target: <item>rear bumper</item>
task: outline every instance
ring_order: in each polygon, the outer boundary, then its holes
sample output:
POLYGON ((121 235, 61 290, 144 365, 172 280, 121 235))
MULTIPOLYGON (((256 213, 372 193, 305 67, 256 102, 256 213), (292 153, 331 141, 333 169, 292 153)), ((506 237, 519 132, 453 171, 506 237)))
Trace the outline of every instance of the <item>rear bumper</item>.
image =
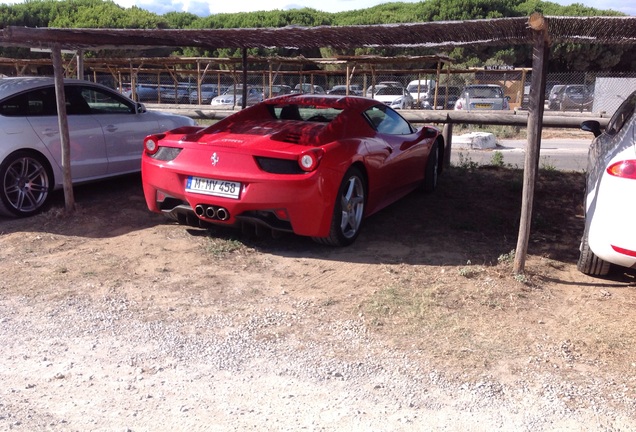
POLYGON ((151 211, 165 214, 177 220, 184 217, 178 215, 194 215, 204 223, 231 226, 246 223, 263 225, 275 230, 292 232, 302 236, 325 237, 329 233, 339 178, 333 173, 326 175, 319 171, 305 175, 269 175, 262 178, 222 178, 226 180, 239 181, 242 185, 239 199, 220 197, 185 191, 187 176, 169 168, 169 164, 159 164, 145 156, 142 163, 142 177, 144 194, 147 206, 151 211), (219 217, 219 210, 226 213, 219 217))
POLYGON ((604 174, 593 206, 588 209, 589 226, 588 231, 588 241, 590 248, 596 256, 610 263, 630 268, 636 266, 636 230, 634 230, 634 220, 636 216, 636 200, 627 198, 636 196, 636 181, 617 178, 604 174))

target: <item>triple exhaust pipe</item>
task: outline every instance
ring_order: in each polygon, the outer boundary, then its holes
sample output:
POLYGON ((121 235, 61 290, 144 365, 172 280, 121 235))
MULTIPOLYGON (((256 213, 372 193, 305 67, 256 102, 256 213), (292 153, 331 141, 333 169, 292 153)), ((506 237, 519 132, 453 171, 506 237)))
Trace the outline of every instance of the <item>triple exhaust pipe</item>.
POLYGON ((197 216, 201 217, 205 217, 209 219, 224 221, 228 220, 230 216, 228 210, 222 207, 211 206, 207 206, 200 204, 195 206, 195 212, 197 216))

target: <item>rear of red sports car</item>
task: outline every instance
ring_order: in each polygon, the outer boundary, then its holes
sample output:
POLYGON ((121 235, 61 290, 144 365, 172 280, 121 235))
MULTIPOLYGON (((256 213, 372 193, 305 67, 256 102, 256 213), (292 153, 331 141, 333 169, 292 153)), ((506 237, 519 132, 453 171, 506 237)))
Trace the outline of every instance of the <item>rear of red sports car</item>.
POLYGON ((349 137, 368 135, 370 130, 355 131, 366 126, 350 119, 338 118, 345 110, 337 105, 315 106, 316 118, 308 121, 293 117, 298 113, 275 112, 276 104, 262 104, 242 111, 208 128, 183 128, 164 134, 146 137, 142 164, 143 185, 146 202, 151 211, 163 213, 182 222, 193 223, 200 221, 217 224, 235 225, 242 221, 307 236, 322 237, 328 236, 338 186, 350 163, 364 153, 364 142, 349 137))
POLYGON ((368 98, 319 95, 289 95, 271 99, 238 112, 207 128, 183 128, 145 138, 142 162, 142 175, 145 198, 149 209, 192 225, 250 225, 312 237, 321 243, 337 246, 351 245, 359 233, 363 218, 390 204, 421 185, 429 191, 435 187, 444 149, 439 132, 433 128, 415 128, 390 107, 368 98))

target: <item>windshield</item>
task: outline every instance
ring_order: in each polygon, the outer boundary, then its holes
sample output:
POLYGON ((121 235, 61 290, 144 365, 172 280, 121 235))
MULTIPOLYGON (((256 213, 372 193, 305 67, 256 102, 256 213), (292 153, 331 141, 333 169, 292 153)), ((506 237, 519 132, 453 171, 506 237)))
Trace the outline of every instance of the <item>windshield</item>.
MULTIPOLYGON (((414 93, 418 91, 418 85, 409 85, 407 89, 409 92, 414 93)), ((428 91, 428 87, 427 85, 421 84, 419 87, 419 91, 422 92, 426 92, 428 91)))
POLYGON ((403 95, 403 89, 398 87, 382 87, 376 91, 376 95, 403 95))

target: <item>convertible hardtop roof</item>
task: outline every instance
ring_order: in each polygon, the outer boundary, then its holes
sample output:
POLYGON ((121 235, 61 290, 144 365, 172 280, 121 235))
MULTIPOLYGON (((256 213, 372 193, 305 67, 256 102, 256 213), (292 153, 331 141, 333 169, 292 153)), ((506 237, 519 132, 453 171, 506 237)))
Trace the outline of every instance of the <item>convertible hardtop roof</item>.
POLYGON ((368 98, 356 96, 329 95, 325 94, 293 94, 291 95, 284 95, 265 100, 265 103, 274 105, 295 104, 301 106, 326 106, 341 109, 347 109, 364 110, 376 105, 382 105, 376 100, 368 98))

